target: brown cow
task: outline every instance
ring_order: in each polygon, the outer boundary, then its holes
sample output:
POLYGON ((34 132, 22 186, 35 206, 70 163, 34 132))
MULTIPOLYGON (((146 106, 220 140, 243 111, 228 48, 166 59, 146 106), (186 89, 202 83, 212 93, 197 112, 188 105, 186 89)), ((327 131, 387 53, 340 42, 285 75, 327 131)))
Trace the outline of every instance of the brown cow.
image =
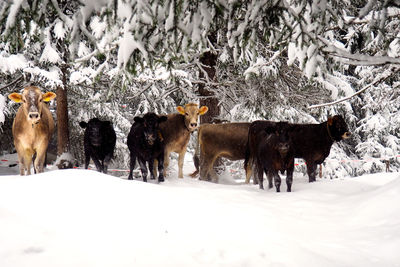
POLYGON ((223 157, 232 160, 240 160, 245 159, 245 154, 249 127, 251 123, 224 123, 222 124, 204 124, 199 127, 197 144, 194 159, 196 170, 191 176, 194 177, 198 173, 200 167, 200 180, 211 180, 218 183, 218 177, 214 170, 213 165, 218 157, 223 157), (200 150, 200 164, 198 158, 199 148, 200 150))
POLYGON ((208 106, 203 106, 199 108, 197 104, 191 103, 187 103, 184 107, 180 106, 177 107, 177 111, 180 113, 168 114, 167 117, 168 117, 167 121, 160 123, 161 134, 165 144, 164 161, 164 176, 166 176, 166 170, 169 164, 169 156, 171 152, 175 152, 179 154, 178 163, 179 170, 178 177, 183 179, 183 166, 184 158, 189 140, 192 132, 197 129, 198 125, 197 126, 199 115, 205 114, 208 110, 208 106))
POLYGON ((22 103, 18 110, 12 126, 12 131, 14 140, 14 144, 18 154, 21 175, 31 175, 31 163, 35 155, 34 166, 35 173, 43 172, 46 152, 48 144, 54 130, 54 122, 48 106, 43 102, 48 102, 56 97, 56 93, 48 92, 43 94, 39 88, 35 86, 25 87, 22 94, 16 93, 11 93, 8 97, 13 101, 17 103, 22 103))

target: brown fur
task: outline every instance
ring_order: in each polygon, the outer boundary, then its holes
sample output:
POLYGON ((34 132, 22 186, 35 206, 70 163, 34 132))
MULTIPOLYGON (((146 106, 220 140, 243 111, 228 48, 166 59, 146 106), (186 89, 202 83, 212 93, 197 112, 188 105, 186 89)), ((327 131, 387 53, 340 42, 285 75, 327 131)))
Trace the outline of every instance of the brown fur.
POLYGON ((48 106, 43 102, 53 100, 57 96, 50 92, 43 94, 38 87, 31 86, 24 89, 23 94, 13 93, 9 95, 10 99, 18 103, 22 102, 22 104, 18 110, 13 123, 12 131, 14 140, 14 144, 18 154, 21 175, 31 175, 31 170, 30 170, 33 157, 36 153, 34 164, 35 173, 43 172, 46 152, 48 144, 54 130, 54 122, 48 106), (33 113, 35 113, 35 117, 29 116, 33 113))
POLYGON ((197 129, 197 124, 199 116, 204 114, 207 112, 208 108, 205 106, 198 108, 198 104, 190 103, 185 105, 185 107, 178 106, 177 109, 179 113, 176 113, 167 115, 168 119, 164 122, 160 124, 161 133, 165 143, 164 164, 164 177, 169 163, 169 156, 171 152, 175 152, 179 154, 178 163, 179 170, 178 177, 183 179, 183 164, 184 158, 188 144, 190 139, 190 135, 193 131, 197 129))
MULTIPOLYGON (((250 123, 225 123, 221 124, 204 124, 199 127, 198 134, 198 149, 200 149, 200 180, 209 180, 209 175, 212 181, 218 182, 218 177, 213 168, 214 163, 218 157, 223 157, 232 160, 240 160, 245 158, 246 145, 247 141, 248 131, 250 123)), ((199 172, 197 171, 191 175, 194 176, 199 172)))

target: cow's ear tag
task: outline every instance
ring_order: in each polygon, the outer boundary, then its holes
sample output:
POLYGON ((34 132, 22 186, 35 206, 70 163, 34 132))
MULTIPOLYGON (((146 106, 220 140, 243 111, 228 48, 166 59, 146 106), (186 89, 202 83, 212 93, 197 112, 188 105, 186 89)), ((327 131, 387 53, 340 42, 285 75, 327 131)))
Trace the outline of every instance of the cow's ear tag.
POLYGON ((204 115, 206 112, 207 114, 208 108, 207 106, 203 106, 199 108, 199 115, 204 115))
POLYGON ((330 127, 333 123, 333 119, 334 118, 330 117, 328 119, 328 124, 330 127))
POLYGON ((54 99, 55 97, 56 99, 56 94, 52 92, 46 92, 42 97, 43 101, 48 102, 54 99))
POLYGON ((179 113, 183 115, 185 115, 185 109, 181 106, 179 106, 176 108, 179 113))
POLYGON ((23 102, 22 101, 22 95, 18 93, 12 93, 8 95, 8 98, 13 101, 17 103, 23 102))

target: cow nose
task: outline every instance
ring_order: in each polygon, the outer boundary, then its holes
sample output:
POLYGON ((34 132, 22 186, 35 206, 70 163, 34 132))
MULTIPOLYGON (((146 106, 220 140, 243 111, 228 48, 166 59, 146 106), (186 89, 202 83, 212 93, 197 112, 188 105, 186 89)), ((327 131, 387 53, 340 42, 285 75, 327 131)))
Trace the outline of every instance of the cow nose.
POLYGON ((197 123, 192 123, 189 125, 193 128, 195 128, 197 125, 197 123))
POLYGON ((39 117, 39 113, 37 112, 30 112, 29 114, 29 118, 32 119, 38 119, 39 117))

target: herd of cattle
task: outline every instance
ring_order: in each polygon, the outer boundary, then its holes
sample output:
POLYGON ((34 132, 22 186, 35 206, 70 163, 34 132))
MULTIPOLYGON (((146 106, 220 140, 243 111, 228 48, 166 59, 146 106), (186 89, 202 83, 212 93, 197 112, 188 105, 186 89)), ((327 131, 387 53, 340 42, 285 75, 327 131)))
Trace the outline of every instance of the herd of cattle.
MULTIPOLYGON (((328 118, 325 122, 318 124, 292 124, 287 122, 257 121, 250 123, 237 123, 203 124, 198 127, 199 116, 204 114, 209 110, 205 105, 199 108, 197 104, 190 103, 183 106, 177 106, 178 113, 163 115, 147 113, 140 117, 136 117, 127 138, 127 143, 130 153, 130 170, 128 179, 133 179, 132 173, 137 160, 141 170, 143 181, 147 181, 148 171, 151 179, 155 179, 158 169, 158 181, 163 182, 169 162, 169 156, 172 151, 178 153, 178 177, 183 179, 183 162, 191 134, 197 129, 198 135, 194 160, 196 171, 190 176, 194 177, 200 172, 200 180, 218 181, 218 177, 213 167, 217 158, 221 157, 233 160, 245 160, 246 184, 250 181, 254 169, 253 181, 263 190, 263 174, 265 173, 268 179, 269 188, 275 187, 279 193, 281 181, 279 173, 286 173, 287 192, 291 191, 294 167, 294 158, 303 158, 306 162, 309 182, 315 181, 317 165, 322 163, 329 154, 333 143, 351 137, 344 119, 339 115, 328 118)), ((10 94, 9 98, 15 102, 22 104, 18 110, 12 128, 14 144, 18 154, 21 175, 30 174, 32 160, 35 173, 43 172, 47 147, 54 130, 54 121, 46 103, 57 96, 52 92, 42 93, 38 87, 31 86, 25 88, 21 94, 17 93, 10 94)), ((80 126, 85 129, 84 137, 85 167, 87 169, 91 158, 99 171, 107 173, 108 165, 113 156, 116 140, 116 135, 111 122, 94 118, 86 122, 81 122, 80 126)))

